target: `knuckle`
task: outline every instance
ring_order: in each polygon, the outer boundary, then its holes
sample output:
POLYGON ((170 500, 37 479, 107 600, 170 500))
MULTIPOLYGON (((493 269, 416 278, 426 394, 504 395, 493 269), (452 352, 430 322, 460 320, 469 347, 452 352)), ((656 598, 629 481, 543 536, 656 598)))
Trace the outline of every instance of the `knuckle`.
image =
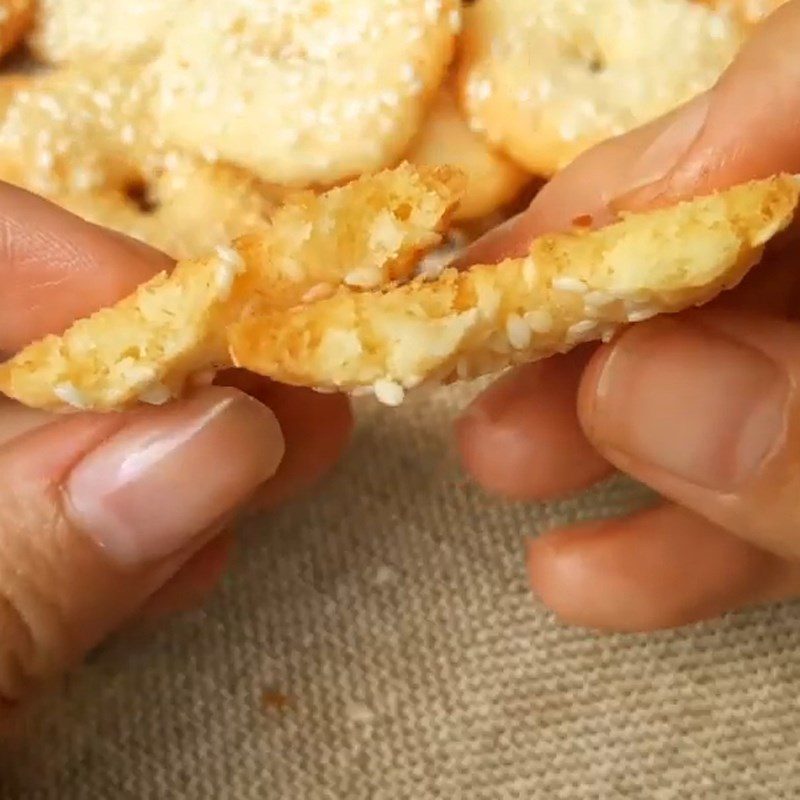
MULTIPOLYGON (((50 540, 59 534, 51 528, 39 528, 41 535, 5 537, 0 563, 0 705, 14 706, 25 700, 56 675, 68 657, 70 636, 59 589, 59 582, 53 565, 46 555, 42 542, 50 540)), ((0 525, 0 531, 9 531, 4 523, 8 519, 4 512, 0 525)))

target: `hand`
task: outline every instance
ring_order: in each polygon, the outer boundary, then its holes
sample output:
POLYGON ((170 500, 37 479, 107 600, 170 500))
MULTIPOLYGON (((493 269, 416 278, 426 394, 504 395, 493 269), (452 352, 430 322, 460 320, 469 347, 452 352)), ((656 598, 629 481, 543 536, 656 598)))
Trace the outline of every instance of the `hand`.
MULTIPOLYGON (((666 499, 657 507, 613 521, 591 522, 549 532, 529 544, 529 569, 534 591, 566 621, 587 626, 623 630, 644 630, 683 624, 753 603, 800 595, 800 257, 795 245, 758 267, 742 287, 702 310, 631 327, 614 343, 527 366, 507 375, 476 400, 457 425, 460 446, 467 469, 488 489, 518 499, 545 499, 589 486, 618 468, 656 489, 666 499)), ((544 188, 525 213, 475 244, 467 260, 490 262, 525 251, 532 237, 568 227, 576 215, 591 214, 596 225, 609 221, 619 210, 643 210, 778 172, 800 172, 800 0, 780 8, 759 30, 714 89, 666 117, 588 151, 544 188)))
MULTIPOLYGON (((77 661, 114 630, 136 619, 151 619, 198 603, 218 581, 233 542, 226 528, 243 503, 272 507, 319 477, 340 453, 350 430, 350 410, 344 398, 279 386, 231 371, 218 385, 168 406, 107 415, 49 416, 0 398, 0 716, 77 661)), ((71 321, 117 299, 171 263, 165 256, 126 237, 95 227, 34 196, 0 184, 0 358, 9 355, 36 337, 63 330, 71 321)))

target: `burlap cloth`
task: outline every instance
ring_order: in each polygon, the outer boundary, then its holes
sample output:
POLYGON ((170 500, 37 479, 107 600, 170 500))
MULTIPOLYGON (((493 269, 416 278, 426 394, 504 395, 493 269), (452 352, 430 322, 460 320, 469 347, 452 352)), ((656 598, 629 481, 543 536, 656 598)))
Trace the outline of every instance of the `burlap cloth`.
POLYGON ((766 798, 800 798, 799 606, 769 607, 687 630, 652 635, 604 637, 561 626, 532 601, 525 582, 523 539, 555 520, 616 512, 641 499, 641 492, 620 481, 582 499, 546 507, 502 504, 489 499, 460 476, 448 437, 454 396, 438 395, 395 410, 367 409, 349 456, 314 496, 247 526, 235 569, 210 607, 175 620, 150 636, 111 643, 28 723, 27 738, 3 760, 4 798, 152 800, 157 798, 331 800, 426 800, 430 798, 518 798, 528 800, 611 798, 766 798))

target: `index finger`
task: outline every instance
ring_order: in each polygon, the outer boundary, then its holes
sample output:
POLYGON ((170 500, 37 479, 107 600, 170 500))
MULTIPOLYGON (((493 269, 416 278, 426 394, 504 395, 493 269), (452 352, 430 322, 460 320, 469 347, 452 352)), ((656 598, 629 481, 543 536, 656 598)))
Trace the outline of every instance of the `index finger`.
POLYGON ((14 186, 0 183, 0 356, 12 353, 34 340, 50 333, 60 333, 76 319, 114 302, 161 270, 169 269, 173 262, 169 257, 137 241, 87 222, 49 202, 14 186))
POLYGON ((800 172, 800 21, 800 0, 792 0, 769 17, 743 48, 715 87, 660 119, 587 151, 548 183, 527 210, 503 227, 480 239, 468 252, 465 261, 491 263, 505 257, 525 255, 532 239, 545 233, 568 229, 579 216, 597 226, 610 222, 622 210, 644 210, 780 172, 800 172))

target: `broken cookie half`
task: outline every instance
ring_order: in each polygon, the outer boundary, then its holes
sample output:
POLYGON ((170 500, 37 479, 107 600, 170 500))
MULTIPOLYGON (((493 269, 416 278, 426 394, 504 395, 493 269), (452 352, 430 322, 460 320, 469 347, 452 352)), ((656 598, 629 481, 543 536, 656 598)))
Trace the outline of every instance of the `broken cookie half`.
POLYGON ((775 176, 656 211, 628 215, 598 231, 580 230, 537 238, 526 258, 409 278, 423 252, 438 243, 460 193, 459 176, 447 170, 416 170, 404 165, 320 195, 300 197, 277 212, 268 232, 248 236, 202 260, 181 262, 170 275, 159 275, 129 298, 23 350, 0 368, 0 390, 27 405, 54 410, 80 409, 117 410, 140 402, 165 403, 217 369, 233 364, 285 383, 355 393, 370 391, 389 406, 400 403, 407 390, 426 383, 468 379, 568 350, 585 341, 607 339, 622 326, 703 303, 738 283, 760 256, 766 242, 789 224, 797 207, 800 184, 793 176, 775 176))

